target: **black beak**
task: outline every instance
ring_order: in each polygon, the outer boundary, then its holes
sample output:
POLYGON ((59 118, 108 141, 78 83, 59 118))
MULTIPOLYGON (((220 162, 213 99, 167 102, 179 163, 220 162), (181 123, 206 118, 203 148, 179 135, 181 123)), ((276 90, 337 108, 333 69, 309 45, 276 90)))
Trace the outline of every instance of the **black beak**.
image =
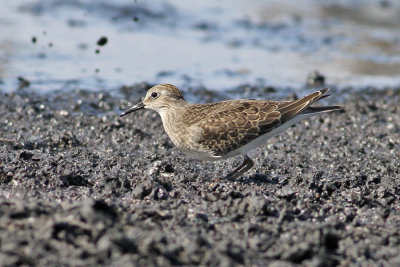
POLYGON ((132 107, 121 114, 120 113, 120 117, 122 117, 128 114, 133 112, 144 108, 144 104, 141 102, 137 104, 132 107))

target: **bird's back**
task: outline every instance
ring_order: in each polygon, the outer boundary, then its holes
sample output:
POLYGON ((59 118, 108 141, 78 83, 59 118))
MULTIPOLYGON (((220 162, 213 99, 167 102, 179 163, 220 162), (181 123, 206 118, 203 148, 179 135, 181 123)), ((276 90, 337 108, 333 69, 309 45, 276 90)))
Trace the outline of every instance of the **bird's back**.
MULTIPOLYGON (((323 89, 323 90, 315 92, 300 99, 292 101, 249 100, 231 100, 207 104, 193 104, 183 117, 188 126, 193 132, 197 132, 190 141, 197 144, 198 148, 202 149, 216 156, 222 156, 251 142, 261 136, 271 131, 305 111, 313 103, 322 97, 329 89, 323 89)), ((342 107, 333 106, 335 107, 326 107, 323 111, 335 110, 342 107)))
POLYGON ((177 147, 190 154, 192 150, 208 156, 217 158, 222 157, 248 144, 258 138, 277 129, 280 125, 285 124, 297 116, 309 109, 309 114, 340 109, 341 107, 333 106, 324 108, 315 112, 308 107, 322 97, 328 90, 324 89, 293 101, 248 100, 231 100, 206 104, 190 104, 179 111, 179 115, 175 113, 173 117, 174 123, 168 124, 177 126, 181 125, 185 131, 178 131, 172 128, 166 130, 177 147))

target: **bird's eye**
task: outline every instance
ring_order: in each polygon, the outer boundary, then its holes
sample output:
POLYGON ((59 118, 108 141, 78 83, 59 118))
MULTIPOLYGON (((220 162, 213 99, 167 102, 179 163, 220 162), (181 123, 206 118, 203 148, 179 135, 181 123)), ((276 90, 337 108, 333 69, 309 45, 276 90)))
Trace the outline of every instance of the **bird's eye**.
POLYGON ((158 97, 158 93, 156 92, 152 92, 151 95, 151 97, 156 98, 158 97))

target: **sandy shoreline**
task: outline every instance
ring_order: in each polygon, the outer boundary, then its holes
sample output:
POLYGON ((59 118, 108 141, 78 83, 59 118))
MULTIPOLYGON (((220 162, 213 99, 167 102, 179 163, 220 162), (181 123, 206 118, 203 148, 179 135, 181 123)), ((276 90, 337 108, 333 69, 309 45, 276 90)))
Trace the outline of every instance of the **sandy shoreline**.
MULTIPOLYGON (((78 92, 45 96, 27 93, 0 94, 0 212, 0 234, 1 238, 0 265, 108 265, 136 264, 141 265, 228 265, 232 264, 289 266, 299 264, 304 266, 366 264, 400 265, 400 196, 400 91, 383 92, 372 91, 366 96, 360 93, 341 97, 344 102, 328 101, 346 106, 346 113, 325 114, 297 125, 281 136, 273 138, 265 147, 254 152, 255 167, 236 182, 217 180, 240 159, 233 159, 214 163, 200 162, 187 158, 174 147, 164 132, 158 115, 149 111, 142 111, 123 118, 117 117, 121 108, 126 108, 127 102, 103 92, 78 92)), ((126 96, 129 101, 136 102, 144 90, 140 88, 135 95, 126 96)))

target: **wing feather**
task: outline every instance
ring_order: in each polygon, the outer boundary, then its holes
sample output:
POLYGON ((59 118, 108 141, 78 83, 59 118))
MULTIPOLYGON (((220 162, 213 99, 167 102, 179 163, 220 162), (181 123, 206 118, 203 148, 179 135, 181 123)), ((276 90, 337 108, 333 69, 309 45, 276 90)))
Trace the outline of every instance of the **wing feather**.
POLYGON ((229 152, 234 150, 250 142, 261 135, 271 130, 280 124, 280 113, 276 111, 278 106, 274 102, 266 101, 243 100, 229 106, 225 110, 221 105, 220 109, 223 109, 211 115, 206 119, 202 120, 195 124, 195 127, 203 129, 203 133, 196 142, 202 146, 204 150, 208 150, 216 156, 224 155, 229 152))
POLYGON ((246 100, 228 101, 214 103, 209 106, 210 113, 205 118, 199 119, 193 118, 193 122, 192 126, 203 131, 196 138, 195 143, 199 145, 202 150, 206 151, 215 156, 222 156, 252 141, 298 115, 316 101, 323 98, 328 89, 326 88, 297 100, 291 101, 246 100))

